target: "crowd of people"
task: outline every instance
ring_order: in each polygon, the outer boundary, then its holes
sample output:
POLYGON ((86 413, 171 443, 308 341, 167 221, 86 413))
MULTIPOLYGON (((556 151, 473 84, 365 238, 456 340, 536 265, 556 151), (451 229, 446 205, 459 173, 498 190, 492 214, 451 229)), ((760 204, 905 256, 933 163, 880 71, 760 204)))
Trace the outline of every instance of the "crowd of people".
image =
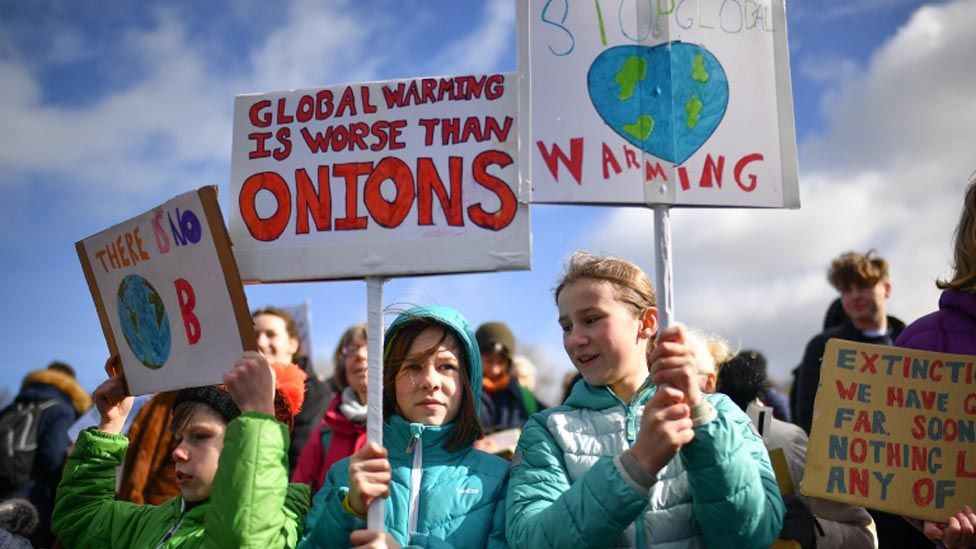
POLYGON ((302 350, 295 320, 282 309, 267 307, 253 312, 258 351, 246 351, 224 374, 223 384, 155 394, 141 402, 126 394, 116 355, 106 360, 107 379, 89 397, 68 365, 56 362, 27 376, 14 402, 0 413, 0 546, 5 547, 557 547, 768 547, 785 542, 794 547, 975 547, 976 513, 968 506, 952 511, 943 522, 926 522, 800 494, 825 343, 832 338, 976 356, 976 180, 970 182, 955 237, 952 277, 937 283, 943 291, 937 311, 906 326, 885 308, 892 290, 887 261, 875 252, 844 252, 829 265, 827 279, 840 295, 802 355, 788 399, 772 387, 761 351, 731 349, 723 338, 681 325, 659 326, 655 290, 646 273, 625 259, 579 252, 571 256, 553 294, 567 358, 577 370, 561 403, 544 404, 533 392, 533 366, 517 353, 517 339, 505 322, 491 321, 474 329, 460 311, 444 306, 416 306, 399 314, 386 330, 383 349, 383 445, 367 441, 367 325, 351 325, 336 344, 332 379, 317 377, 302 350), (495 435, 514 431, 519 437, 514 453, 506 453, 495 435), (772 455, 783 455, 789 479, 776 479, 772 455), (382 528, 366 520, 373 502, 384 509, 382 528), (69 437, 74 422, 90 426, 69 437))

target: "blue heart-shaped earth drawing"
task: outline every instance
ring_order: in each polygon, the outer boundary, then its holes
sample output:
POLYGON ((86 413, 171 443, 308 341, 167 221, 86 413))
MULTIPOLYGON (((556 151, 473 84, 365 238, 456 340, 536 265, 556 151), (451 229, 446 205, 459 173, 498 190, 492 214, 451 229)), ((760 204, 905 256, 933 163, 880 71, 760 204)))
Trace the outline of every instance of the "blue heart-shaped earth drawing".
POLYGON ((718 126, 725 114, 729 98, 728 83, 724 69, 713 55, 701 46, 675 41, 651 47, 635 45, 618 46, 605 50, 592 62, 587 79, 590 98, 598 114, 616 133, 641 150, 676 164, 681 164, 703 145, 718 126))

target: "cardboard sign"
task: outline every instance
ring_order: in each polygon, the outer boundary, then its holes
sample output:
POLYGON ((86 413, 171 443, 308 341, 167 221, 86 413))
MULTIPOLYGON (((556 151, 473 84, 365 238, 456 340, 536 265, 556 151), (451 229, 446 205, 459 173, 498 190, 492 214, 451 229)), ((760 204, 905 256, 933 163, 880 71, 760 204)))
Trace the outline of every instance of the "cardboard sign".
POLYGON ((943 522, 962 509, 964 504, 976 506, 976 357, 971 356, 926 352, 833 339, 828 342, 822 363, 820 382, 814 408, 813 425, 801 489, 804 494, 922 519, 943 522))
POLYGON ((230 230, 243 279, 250 281, 312 280, 519 269, 530 267, 528 189, 518 187, 517 81, 511 75, 493 74, 377 82, 241 96, 236 98, 233 146, 230 230))
POLYGON ((585 2, 533 0, 519 3, 519 31, 521 64, 528 67, 529 78, 522 81, 522 116, 532 121, 524 139, 530 167, 533 202, 763 207, 799 207, 797 163, 783 0, 679 0, 611 2, 604 0, 585 2))
POLYGON ((215 187, 206 187, 178 196, 152 210, 76 243, 76 249, 89 285, 110 352, 120 356, 128 391, 136 395, 218 383, 245 349, 254 351, 256 340, 239 276, 217 201, 215 187))

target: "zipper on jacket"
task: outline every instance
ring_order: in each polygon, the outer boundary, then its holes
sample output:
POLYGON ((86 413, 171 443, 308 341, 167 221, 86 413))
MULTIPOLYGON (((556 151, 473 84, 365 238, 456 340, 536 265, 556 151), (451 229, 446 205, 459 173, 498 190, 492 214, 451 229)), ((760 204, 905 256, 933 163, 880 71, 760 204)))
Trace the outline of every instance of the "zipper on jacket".
POLYGON ((417 531, 417 527, 419 516, 419 494, 422 477, 423 455, 423 446, 420 433, 416 433, 410 440, 407 447, 407 453, 413 453, 413 461, 411 471, 411 480, 410 495, 408 507, 409 511, 408 531, 408 535, 417 531))
POLYGON ((156 544, 155 549, 158 549, 164 545, 180 527, 185 517, 185 512, 186 501, 181 499, 180 508, 180 517, 178 521, 166 532, 160 541, 156 544))

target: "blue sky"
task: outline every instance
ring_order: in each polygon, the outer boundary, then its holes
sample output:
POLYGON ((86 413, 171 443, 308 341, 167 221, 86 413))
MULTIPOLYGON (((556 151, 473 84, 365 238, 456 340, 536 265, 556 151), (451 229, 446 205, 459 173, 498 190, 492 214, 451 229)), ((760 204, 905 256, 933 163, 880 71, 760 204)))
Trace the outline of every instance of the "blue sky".
MULTIPOLYGON (((74 364, 84 385, 92 390, 101 380, 106 347, 74 249, 74 242, 148 209, 181 192, 207 184, 218 184, 226 211, 233 101, 236 94, 415 76, 515 71, 515 1, 390 0, 263 2, 73 2, 0 0, 0 233, 0 255, 6 259, 0 294, 2 338, 9 352, 1 384, 14 393, 23 375, 56 358, 74 364)), ((976 49, 976 3, 965 1, 858 0, 846 2, 791 2, 787 7, 803 208, 797 211, 683 210, 673 212, 677 319, 768 353, 774 378, 785 380, 818 327, 833 293, 823 277, 826 263, 841 251, 875 248, 892 261, 891 312, 908 322, 934 308, 938 295, 932 280, 949 272, 950 242, 976 141, 976 111, 971 104, 976 77, 969 68, 976 49)), ((532 271, 400 279, 385 286, 386 304, 432 302, 459 307, 473 323, 504 319, 546 370, 539 377, 555 379, 568 370, 550 292, 566 256, 577 248, 620 254, 653 271, 651 212, 636 208, 533 206, 533 267, 532 271)), ((346 325, 365 319, 365 284, 355 281, 248 286, 249 306, 311 302, 313 352, 321 363, 346 325)))

